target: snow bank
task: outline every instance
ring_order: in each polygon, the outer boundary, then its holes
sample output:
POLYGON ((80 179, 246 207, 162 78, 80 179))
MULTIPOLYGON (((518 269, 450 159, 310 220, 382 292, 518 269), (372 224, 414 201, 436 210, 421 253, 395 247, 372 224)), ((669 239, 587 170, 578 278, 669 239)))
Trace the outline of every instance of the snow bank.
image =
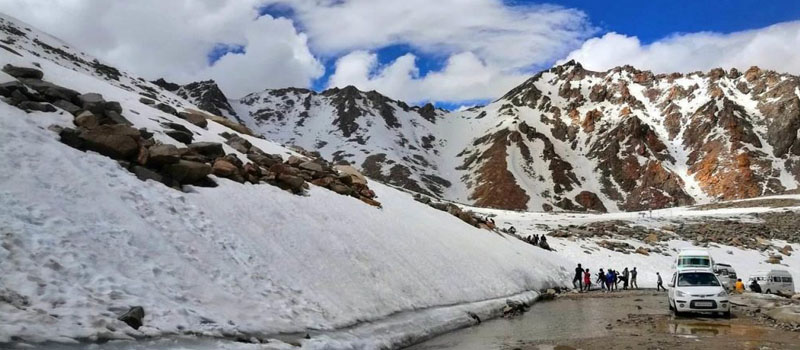
POLYGON ((154 182, 141 182, 109 158, 72 149, 58 142, 56 134, 45 127, 53 123, 64 123, 66 116, 23 112, 0 102, 0 208, 0 320, 0 343, 20 338, 29 341, 110 339, 192 333, 216 336, 243 334, 267 335, 282 332, 302 332, 309 329, 330 330, 385 317, 398 312, 487 300, 563 283, 567 276, 567 260, 514 239, 468 226, 456 218, 413 201, 409 195, 371 182, 384 207, 378 210, 355 199, 312 186, 309 197, 296 196, 269 185, 242 185, 220 179, 218 188, 195 188, 189 193, 181 193, 154 182), (146 311, 145 326, 136 331, 114 319, 132 305, 142 305, 146 311))

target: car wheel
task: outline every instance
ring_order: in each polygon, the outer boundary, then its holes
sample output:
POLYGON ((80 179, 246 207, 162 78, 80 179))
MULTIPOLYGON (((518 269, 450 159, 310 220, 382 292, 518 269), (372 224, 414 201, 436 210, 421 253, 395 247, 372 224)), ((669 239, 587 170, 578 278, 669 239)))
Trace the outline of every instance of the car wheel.
POLYGON ((674 311, 675 309, 670 301, 669 303, 668 301, 669 309, 670 311, 674 311))
POLYGON ((729 311, 725 311, 727 312, 723 312, 723 317, 727 319, 730 319, 731 317, 731 312, 729 311))
POLYGON ((767 289, 765 293, 767 294, 771 294, 771 290, 769 289, 767 289))

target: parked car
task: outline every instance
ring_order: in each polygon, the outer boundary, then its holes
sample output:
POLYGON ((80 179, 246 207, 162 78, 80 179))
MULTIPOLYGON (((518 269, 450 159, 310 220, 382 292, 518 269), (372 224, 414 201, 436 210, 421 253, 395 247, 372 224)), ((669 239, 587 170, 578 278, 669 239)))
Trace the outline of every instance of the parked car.
POLYGON ((789 271, 781 269, 775 269, 767 271, 759 271, 750 276, 748 286, 753 280, 757 280, 763 292, 769 294, 776 293, 780 293, 788 295, 793 295, 795 291, 792 275, 789 271))
POLYGON ((707 249, 697 248, 692 248, 688 249, 682 249, 677 256, 674 268, 679 271, 686 268, 693 269, 702 268, 710 270, 713 268, 714 264, 712 257, 707 249))
POLYGON ((722 283, 726 290, 731 291, 735 288, 735 284, 738 278, 736 272, 732 266, 728 264, 722 263, 716 263, 713 270, 714 272, 722 283))
POLYGON ((688 312, 705 313, 719 313, 726 317, 730 317, 730 306, 728 293, 712 269, 693 269, 685 268, 674 272, 672 278, 668 285, 668 302, 670 309, 678 316, 688 312))

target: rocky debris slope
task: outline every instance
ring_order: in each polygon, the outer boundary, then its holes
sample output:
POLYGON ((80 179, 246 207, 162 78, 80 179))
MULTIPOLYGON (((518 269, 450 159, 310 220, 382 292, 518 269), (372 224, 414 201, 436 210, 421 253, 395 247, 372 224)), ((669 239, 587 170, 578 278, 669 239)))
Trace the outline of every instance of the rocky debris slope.
POLYGON ((784 256, 790 256, 795 252, 790 245, 777 245, 772 242, 779 241, 790 243, 800 243, 800 212, 787 209, 783 211, 752 214, 746 218, 728 219, 716 219, 712 218, 701 221, 686 221, 679 224, 670 224, 657 229, 644 227, 620 220, 595 222, 583 225, 570 225, 551 230, 548 234, 553 237, 576 239, 599 239, 598 245, 607 249, 625 253, 637 253, 647 255, 651 253, 661 253, 667 256, 666 243, 670 240, 678 240, 691 241, 695 246, 707 247, 714 244, 719 244, 769 253, 766 263, 780 264, 784 256), (635 247, 623 240, 634 240, 644 242, 646 246, 635 247))
MULTIPOLYGON (((380 203, 375 200, 375 193, 368 188, 366 178, 352 167, 341 167, 339 171, 321 157, 313 158, 290 156, 285 162, 280 155, 266 153, 232 130, 220 134, 233 149, 244 155, 249 162, 242 161, 236 153, 226 153, 221 143, 209 142, 193 142, 193 132, 181 124, 170 122, 162 122, 166 135, 187 146, 181 147, 157 141, 152 133, 143 128, 137 129, 122 115, 123 110, 119 102, 106 100, 98 93, 81 93, 43 80, 44 74, 39 69, 6 65, 2 71, 15 78, 0 84, 0 94, 8 104, 27 111, 54 112, 62 110, 73 115, 75 128, 56 127, 62 142, 74 148, 96 152, 116 160, 142 180, 153 180, 177 189, 184 185, 215 186, 215 182, 207 176, 212 175, 241 183, 248 182, 253 184, 268 183, 300 195, 308 186, 308 182, 341 194, 355 197, 368 204, 379 207, 380 203)), ((179 112, 169 105, 145 99, 144 104, 186 120, 199 127, 205 128, 209 125, 204 113, 193 110, 179 112)))
POLYGON ((443 142, 436 133, 436 125, 446 113, 429 104, 422 107, 410 106, 401 101, 393 100, 374 91, 364 92, 350 86, 343 88, 334 88, 320 92, 293 88, 268 90, 248 95, 234 104, 240 118, 250 128, 270 139, 318 152, 335 163, 353 165, 367 176, 376 180, 412 191, 429 195, 442 195, 452 183, 441 175, 444 170, 439 167, 439 154, 443 142))

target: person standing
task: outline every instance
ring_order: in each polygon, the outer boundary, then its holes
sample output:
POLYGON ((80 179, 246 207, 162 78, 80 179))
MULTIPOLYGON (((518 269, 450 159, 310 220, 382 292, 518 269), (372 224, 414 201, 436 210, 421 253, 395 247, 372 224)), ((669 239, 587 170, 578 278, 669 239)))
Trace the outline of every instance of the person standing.
POLYGON ((607 274, 607 282, 609 290, 616 290, 616 285, 617 277, 615 272, 613 269, 609 269, 608 273, 607 274))
POLYGON ((631 272, 630 271, 630 275, 631 281, 630 279, 631 289, 638 289, 637 276, 637 271, 635 266, 631 272))
POLYGON ((583 273, 584 271, 580 263, 576 267, 575 271, 575 275, 572 282, 574 287, 575 288, 581 290, 583 285, 582 286, 583 273))
POLYGON ((604 272, 602 268, 599 271, 597 280, 595 281, 600 285, 601 289, 606 289, 606 285, 605 280, 606 282, 606 277, 604 272))
POLYGON ((661 276, 659 272, 657 272, 657 291, 659 291, 662 289, 666 290, 663 286, 663 281, 661 276))
POLYGON ((629 271, 627 267, 625 267, 622 273, 623 289, 623 290, 627 290, 628 289, 629 277, 629 271))
POLYGON ((589 270, 587 267, 584 272, 584 278, 583 283, 584 281, 584 287, 587 292, 590 291, 591 283, 591 275, 589 270))

